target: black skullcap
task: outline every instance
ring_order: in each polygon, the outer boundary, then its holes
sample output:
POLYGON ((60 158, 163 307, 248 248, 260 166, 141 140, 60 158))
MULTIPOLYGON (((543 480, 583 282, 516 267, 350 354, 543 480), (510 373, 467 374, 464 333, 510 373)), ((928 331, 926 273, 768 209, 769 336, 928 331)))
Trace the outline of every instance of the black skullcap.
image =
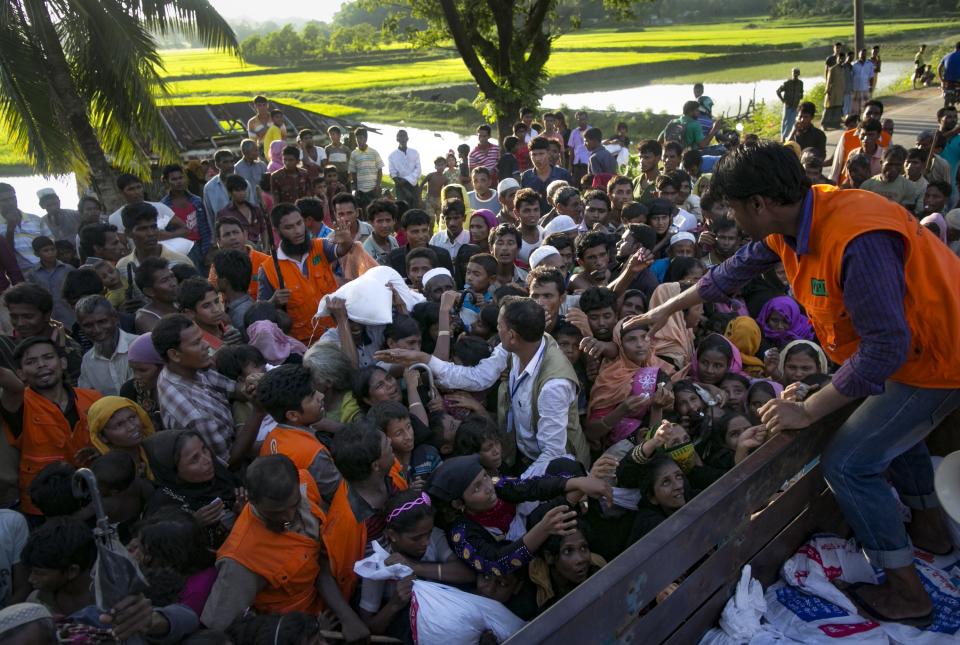
POLYGON ((436 500, 448 503, 461 498, 469 485, 473 480, 483 469, 478 454, 454 457, 446 460, 432 473, 429 481, 428 490, 429 495, 436 500))

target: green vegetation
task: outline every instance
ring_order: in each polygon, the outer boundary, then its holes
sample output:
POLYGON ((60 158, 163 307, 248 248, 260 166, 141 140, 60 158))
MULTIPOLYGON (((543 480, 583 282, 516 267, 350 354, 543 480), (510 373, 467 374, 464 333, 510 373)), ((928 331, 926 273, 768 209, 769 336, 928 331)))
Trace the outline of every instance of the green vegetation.
MULTIPOLYGON (((483 118, 474 100, 478 92, 469 72, 452 47, 444 46, 429 50, 412 49, 403 43, 379 41, 374 50, 358 54, 346 47, 338 57, 322 56, 288 67, 271 66, 238 59, 226 53, 195 49, 164 50, 160 72, 168 93, 157 98, 160 106, 249 101, 254 94, 265 94, 284 102, 333 116, 468 132, 483 118)), ((812 84, 822 80, 822 56, 832 41, 850 42, 853 28, 849 21, 815 19, 797 20, 772 20, 768 18, 745 18, 720 23, 585 30, 561 36, 553 42, 553 52, 548 64, 551 92, 573 92, 635 86, 643 83, 738 82, 784 77, 790 66, 799 65, 803 78, 812 84)), ((960 17, 869 20, 866 41, 883 43, 885 60, 911 59, 917 43, 925 40, 934 50, 937 43, 960 28, 960 17)), ((654 135, 663 127, 663 115, 598 111, 594 122, 607 131, 620 119, 629 122, 632 138, 654 135)), ((23 161, 0 134, 0 165, 6 173, 23 161)), ((767 121, 779 120, 779 108, 761 108, 755 125, 746 128, 768 134, 767 121)))

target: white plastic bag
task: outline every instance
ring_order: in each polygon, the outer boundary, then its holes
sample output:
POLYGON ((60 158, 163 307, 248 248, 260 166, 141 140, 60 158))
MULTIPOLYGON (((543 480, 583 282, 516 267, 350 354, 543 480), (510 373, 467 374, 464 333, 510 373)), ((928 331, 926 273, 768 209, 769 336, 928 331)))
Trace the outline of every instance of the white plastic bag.
POLYGON ((736 640, 747 641, 761 630, 760 618, 766 610, 762 585, 751 577, 752 570, 750 565, 745 565, 742 570, 740 580, 737 585, 735 593, 725 606, 720 618, 720 627, 728 634, 736 640))
POLYGON ((524 622, 503 605, 495 600, 463 591, 443 584, 419 580, 414 580, 409 613, 414 642, 418 645, 450 645, 456 643, 476 643, 485 631, 491 630, 500 642, 506 640, 523 626, 524 622))
POLYGON ((388 282, 397 292, 409 311, 416 304, 425 300, 422 295, 413 291, 408 287, 398 272, 387 266, 378 266, 367 271, 357 278, 343 285, 332 294, 325 295, 321 300, 315 317, 323 317, 328 315, 327 302, 330 297, 336 297, 344 300, 348 315, 351 321, 367 325, 386 325, 393 321, 392 290, 387 286, 388 282))
POLYGON ((385 566, 384 561, 391 555, 375 539, 372 543, 374 554, 354 563, 354 573, 360 577, 375 580, 399 580, 412 574, 413 570, 406 565, 399 563, 385 566))

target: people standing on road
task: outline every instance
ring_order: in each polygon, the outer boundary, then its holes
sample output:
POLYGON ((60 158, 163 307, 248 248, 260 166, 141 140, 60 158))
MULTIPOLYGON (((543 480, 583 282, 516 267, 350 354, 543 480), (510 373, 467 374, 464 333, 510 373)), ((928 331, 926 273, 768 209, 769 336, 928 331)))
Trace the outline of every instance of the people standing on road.
POLYGON ((852 99, 851 112, 860 112, 865 102, 870 99, 874 69, 873 63, 867 59, 867 49, 861 49, 858 54, 858 59, 853 65, 853 95, 852 99))
POLYGON ((826 78, 826 84, 824 96, 824 110, 820 124, 823 129, 836 129, 841 127, 841 122, 844 112, 845 95, 847 87, 846 69, 843 62, 837 62, 827 69, 826 78))
POLYGON ((845 56, 843 54, 843 43, 839 42, 834 43, 832 53, 825 59, 824 78, 826 82, 830 68, 839 63, 841 63, 845 60, 845 56))
POLYGON ((800 79, 800 68, 794 67, 791 71, 791 78, 787 80, 777 89, 776 93, 783 106, 783 112, 781 124, 781 140, 786 141, 793 127, 797 117, 797 112, 800 102, 803 97, 803 83, 800 79))
POLYGON ((845 86, 842 107, 844 116, 851 114, 859 114, 859 112, 852 110, 852 106, 854 87, 854 75, 853 71, 854 57, 854 51, 848 51, 843 65, 843 69, 845 73, 845 86))
POLYGON ((870 85, 870 94, 872 98, 877 86, 878 77, 881 70, 882 61, 880 55, 880 45, 876 45, 872 48, 872 52, 870 60, 873 65, 873 74, 870 85))

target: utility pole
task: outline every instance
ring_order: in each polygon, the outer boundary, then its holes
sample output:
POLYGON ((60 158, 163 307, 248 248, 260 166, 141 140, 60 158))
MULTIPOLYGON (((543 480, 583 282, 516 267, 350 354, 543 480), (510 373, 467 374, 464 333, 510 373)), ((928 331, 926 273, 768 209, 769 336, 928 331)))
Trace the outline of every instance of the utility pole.
POLYGON ((853 11, 855 31, 855 54, 859 54, 859 51, 865 47, 864 22, 864 0, 853 0, 853 11))

